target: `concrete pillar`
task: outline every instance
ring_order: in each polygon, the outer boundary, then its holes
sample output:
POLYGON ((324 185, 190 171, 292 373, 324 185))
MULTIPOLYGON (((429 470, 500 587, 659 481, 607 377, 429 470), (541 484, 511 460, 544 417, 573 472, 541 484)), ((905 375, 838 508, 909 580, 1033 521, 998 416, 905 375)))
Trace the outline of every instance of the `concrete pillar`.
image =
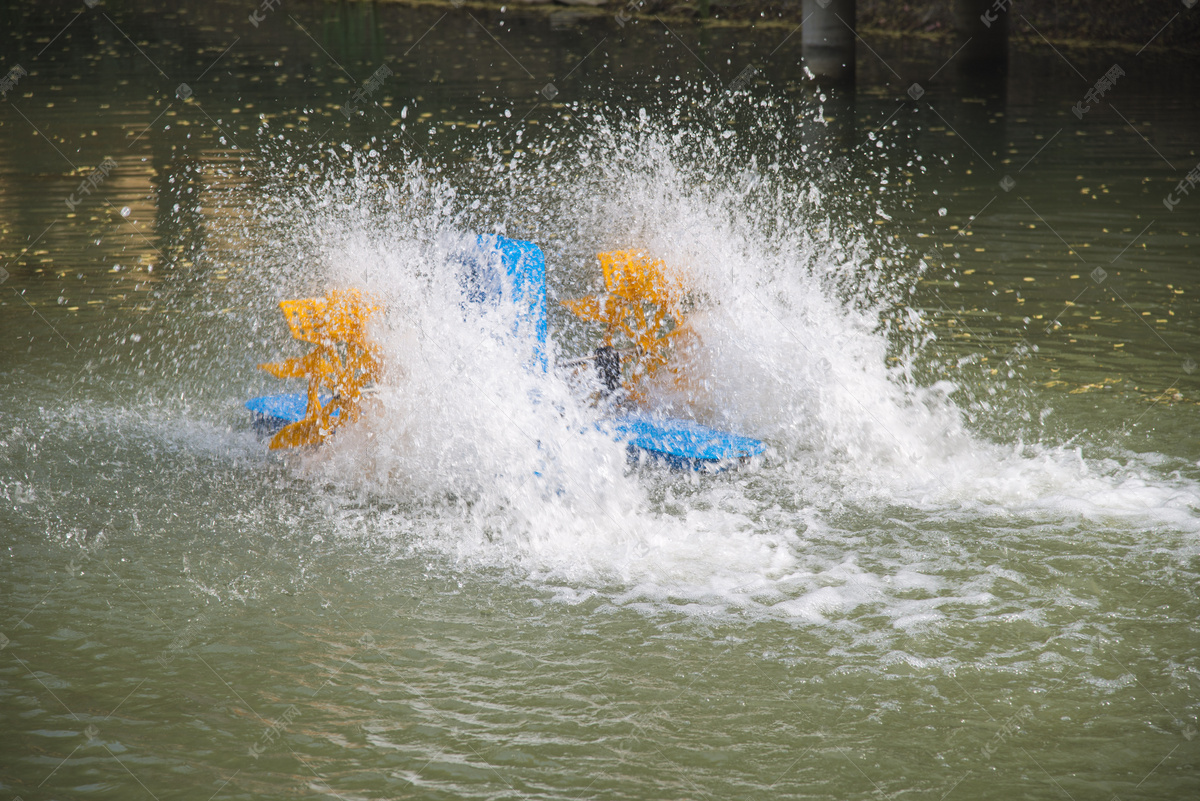
POLYGON ((814 75, 836 83, 853 81, 855 72, 855 0, 802 0, 802 57, 805 64, 814 75))
POLYGON ((1004 0, 954 0, 954 21, 957 34, 957 47, 967 43, 957 57, 960 61, 960 68, 970 71, 989 71, 995 69, 1005 70, 1007 63, 1009 23, 1013 12, 1012 3, 1004 0))

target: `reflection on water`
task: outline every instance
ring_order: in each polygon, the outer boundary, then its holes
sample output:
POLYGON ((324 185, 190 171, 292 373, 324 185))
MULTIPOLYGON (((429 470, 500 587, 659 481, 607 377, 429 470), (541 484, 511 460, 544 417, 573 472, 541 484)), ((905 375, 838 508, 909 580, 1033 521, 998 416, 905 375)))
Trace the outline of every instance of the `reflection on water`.
MULTIPOLYGON (((7 532, 0 665, 4 789, 16 796, 240 795, 629 797, 893 794, 1183 798, 1195 795, 1197 472, 1192 199, 1169 211, 1161 201, 1196 163, 1195 70, 1165 55, 1020 45, 1006 79, 964 80, 935 40, 870 38, 850 94, 807 82, 788 28, 615 26, 610 17, 373 5, 191 5, 8 10, 4 53, 27 71, 0 110, 0 386, 0 530, 7 532), (457 233, 496 226, 543 243, 559 297, 588 293, 598 278, 590 254, 631 240, 690 265, 706 397, 685 399, 702 418, 764 437, 775 450, 763 469, 706 480, 627 470, 617 448, 585 436, 557 379, 529 377, 466 331, 443 257, 457 233), (388 296, 393 326, 379 336, 407 378, 382 387, 376 414, 321 454, 277 459, 249 434, 239 401, 274 385, 254 367, 292 348, 274 301, 359 279, 388 296), (1082 119, 1070 109, 1116 61, 1127 75, 1082 119), (533 393, 560 403, 566 416, 524 402, 533 393)), ((586 349, 595 333, 555 312, 556 345, 567 355, 586 349)))

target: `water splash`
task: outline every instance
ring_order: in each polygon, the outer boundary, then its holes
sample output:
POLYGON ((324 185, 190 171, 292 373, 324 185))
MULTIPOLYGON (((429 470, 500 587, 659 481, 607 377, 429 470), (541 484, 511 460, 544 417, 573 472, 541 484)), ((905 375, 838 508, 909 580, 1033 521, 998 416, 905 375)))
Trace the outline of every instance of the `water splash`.
MULTIPOLYGON (((1016 520, 1068 528, 1097 524, 1128 535, 1141 528, 1196 533, 1199 486, 1142 458, 1088 462, 1079 451, 1017 436, 1007 444, 988 440, 969 429, 951 382, 921 385, 914 365, 937 342, 910 300, 927 265, 919 253, 873 232, 889 174, 874 145, 862 149, 859 168, 828 180, 829 158, 732 133, 681 112, 628 114, 579 106, 558 123, 525 129, 519 150, 484 143, 450 169, 415 158, 401 140, 330 149, 302 160, 280 141, 267 168, 255 233, 270 266, 239 286, 260 325, 269 327, 275 299, 358 285, 384 297, 389 313, 374 334, 385 350, 389 371, 359 424, 316 453, 295 456, 296 468, 321 483, 399 504, 374 535, 445 554, 468 564, 500 566, 573 598, 607 587, 613 601, 683 604, 696 610, 754 609, 773 616, 818 621, 885 604, 898 627, 938 617, 943 605, 987 606, 995 601, 984 582, 951 578, 964 563, 941 543, 966 520, 998 532, 983 547, 999 547, 1016 520), (503 311, 465 311, 455 258, 473 232, 494 232, 536 240, 546 253, 551 302, 600 288, 596 251, 638 247, 686 271, 696 302, 689 318, 697 336, 684 355, 697 382, 685 393, 664 385, 656 400, 663 408, 767 441, 774 449, 761 469, 711 479, 629 470, 622 449, 594 431, 595 412, 580 403, 567 375, 532 372, 503 311), (874 548, 870 534, 882 514, 934 553, 874 548), (913 591, 941 599, 914 612, 913 591)), ((598 333, 558 308, 552 314, 552 359, 584 352, 598 333)), ((763 106, 753 112, 771 122, 781 111, 763 106)))

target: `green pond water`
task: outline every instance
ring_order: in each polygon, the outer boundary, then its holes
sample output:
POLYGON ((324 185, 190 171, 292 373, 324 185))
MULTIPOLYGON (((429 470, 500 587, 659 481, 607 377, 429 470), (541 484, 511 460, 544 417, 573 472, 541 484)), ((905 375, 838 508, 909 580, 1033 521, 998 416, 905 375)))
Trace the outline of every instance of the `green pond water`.
POLYGON ((1178 189, 1200 160, 1200 84, 1186 55, 1015 43, 1007 75, 963 76, 940 42, 865 34, 853 90, 820 87, 804 75, 797 33, 787 26, 706 27, 558 11, 285 2, 275 6, 217 3, 6 6, 0 69, 22 68, 0 106, 0 786, 4 798, 679 798, 1188 799, 1200 796, 1200 430, 1196 270, 1200 193, 1178 189), (600 287, 596 251, 636 246, 688 267, 701 341, 691 387, 670 396, 674 411, 765 440, 771 453, 745 470, 706 477, 626 465, 621 447, 594 435, 558 374, 534 376, 466 314, 455 296, 453 241, 471 230, 531 238, 546 252, 556 356, 584 353, 599 336, 554 303, 600 287), (272 454, 252 432, 242 402, 286 386, 256 370, 258 363, 297 354, 276 302, 356 284, 388 298, 388 325, 375 331, 392 372, 355 427, 310 454, 272 454), (1123 73, 1082 118, 1071 110, 1115 64, 1123 73))

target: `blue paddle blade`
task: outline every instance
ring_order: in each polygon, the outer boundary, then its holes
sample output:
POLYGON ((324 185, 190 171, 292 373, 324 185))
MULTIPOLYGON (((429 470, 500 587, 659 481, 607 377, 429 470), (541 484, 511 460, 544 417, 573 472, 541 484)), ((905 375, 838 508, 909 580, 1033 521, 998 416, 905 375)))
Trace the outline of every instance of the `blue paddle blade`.
POLYGON ((693 421, 642 414, 628 414, 601 421, 597 426, 618 441, 626 442, 633 456, 641 453, 675 468, 692 468, 721 467, 741 462, 764 453, 767 446, 760 441, 711 428, 693 421))
POLYGON ((459 255, 461 284, 467 301, 480 304, 506 302, 515 308, 516 314, 513 335, 532 340, 534 365, 544 371, 548 370, 547 355, 548 323, 545 261, 541 250, 535 243, 496 235, 477 236, 476 247, 459 255))
MULTIPOLYGON (((287 425, 301 421, 306 417, 307 393, 284 393, 255 397, 246 402, 245 407, 251 412, 252 422, 256 432, 262 435, 271 435, 287 425)), ((330 393, 320 393, 319 398, 322 405, 328 404, 332 397, 330 393)), ((339 411, 335 409, 332 413, 335 417, 339 411)))

